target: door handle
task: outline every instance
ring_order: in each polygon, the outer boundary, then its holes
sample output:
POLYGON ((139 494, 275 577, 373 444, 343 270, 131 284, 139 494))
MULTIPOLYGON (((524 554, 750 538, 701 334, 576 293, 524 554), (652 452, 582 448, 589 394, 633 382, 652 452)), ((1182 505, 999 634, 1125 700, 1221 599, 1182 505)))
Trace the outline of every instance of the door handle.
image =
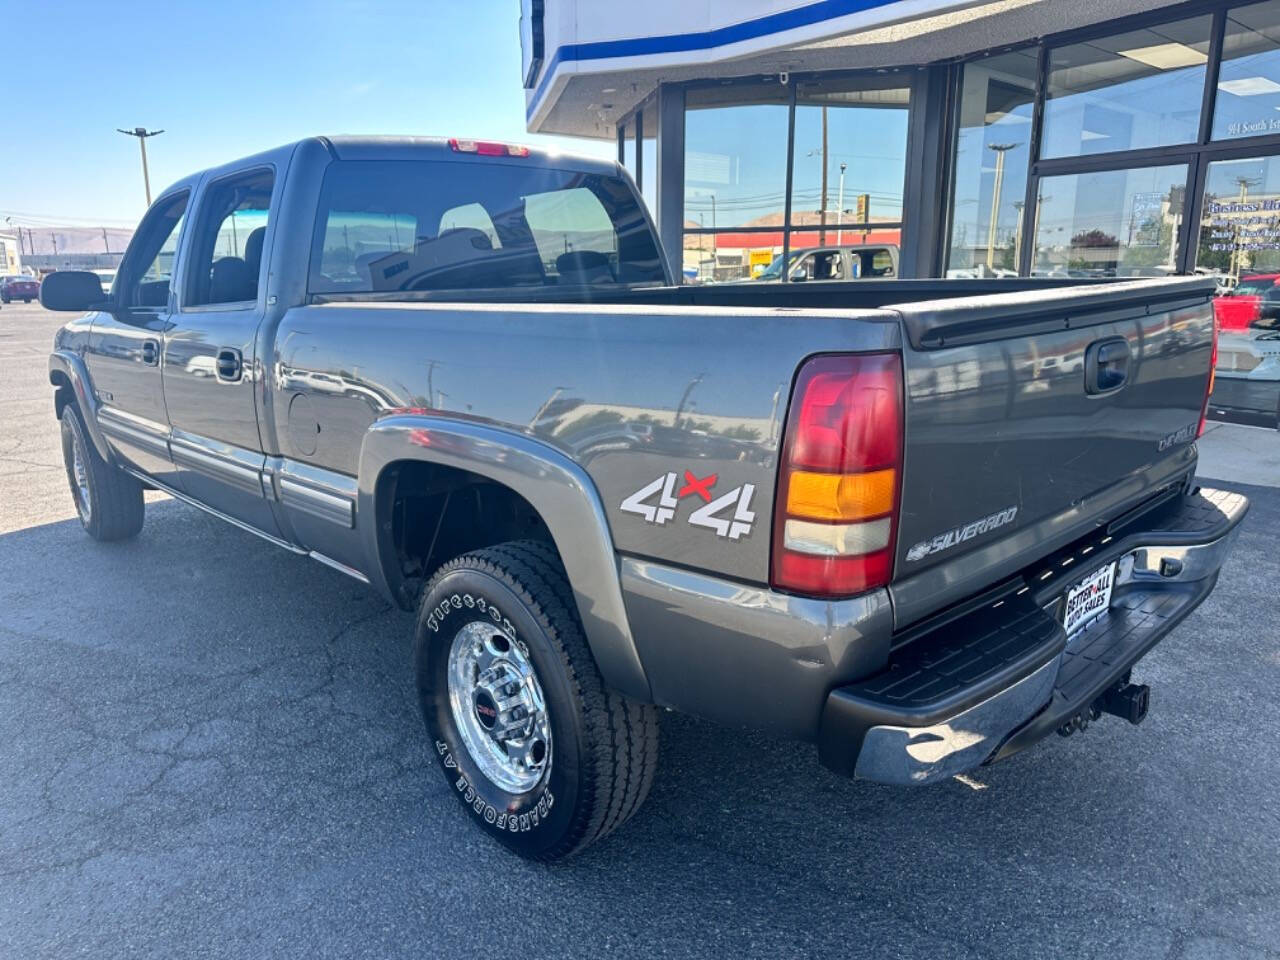
POLYGON ((1085 380, 1086 392, 1090 394, 1102 394, 1112 392, 1121 388, 1128 379, 1131 356, 1131 349, 1127 340, 1121 336, 1104 340, 1097 341, 1090 345, 1086 353, 1085 368, 1085 380))
POLYGON ((224 347, 218 350, 216 361, 216 371, 218 379, 227 382, 238 382, 241 378, 243 371, 243 363, 241 351, 237 349, 224 347))
POLYGON ((141 345, 140 356, 141 360, 144 364, 154 366, 158 364, 160 352, 158 341, 153 339, 145 339, 141 345))

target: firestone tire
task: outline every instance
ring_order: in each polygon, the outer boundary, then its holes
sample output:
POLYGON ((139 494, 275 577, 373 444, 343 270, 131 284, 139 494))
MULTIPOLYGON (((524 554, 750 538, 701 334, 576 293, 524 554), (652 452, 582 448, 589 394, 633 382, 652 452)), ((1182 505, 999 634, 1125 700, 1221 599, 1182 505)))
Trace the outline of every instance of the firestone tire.
POLYGON ((415 642, 416 682, 431 749, 451 789, 480 829, 522 857, 545 862, 569 857, 621 826, 636 813, 649 792, 656 768, 658 747, 656 709, 607 690, 587 644, 566 575, 553 549, 534 541, 516 541, 464 555, 442 566, 426 587, 419 610, 415 642), (499 742, 502 725, 524 707, 508 708, 512 701, 544 707, 524 710, 532 729, 543 733, 499 742), (488 658, 485 670, 469 667, 467 657, 482 651, 488 658), (476 741, 486 728, 493 743, 476 741), (494 673, 508 681, 494 689, 494 673))
POLYGON ((61 415, 61 430, 64 461, 73 498, 82 526, 91 537, 100 541, 117 541, 137 536, 143 525, 145 508, 142 485, 137 479, 103 460, 89 439, 78 409, 74 404, 67 404, 61 415))

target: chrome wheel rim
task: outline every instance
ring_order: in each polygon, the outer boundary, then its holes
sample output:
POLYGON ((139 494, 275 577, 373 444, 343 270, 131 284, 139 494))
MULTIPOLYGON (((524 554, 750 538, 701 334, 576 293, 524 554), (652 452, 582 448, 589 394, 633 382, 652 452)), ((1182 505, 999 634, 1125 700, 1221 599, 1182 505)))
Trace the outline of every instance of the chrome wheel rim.
POLYGON ((461 628, 452 641, 448 662, 448 686, 452 716, 464 746, 481 773, 497 787, 511 794, 529 793, 543 778, 551 763, 551 730, 545 700, 526 648, 508 632, 489 622, 473 621, 461 628))
POLYGON ((78 511, 83 521, 88 522, 91 517, 91 506, 87 466, 85 457, 81 448, 79 437, 73 433, 72 438, 72 487, 78 511))

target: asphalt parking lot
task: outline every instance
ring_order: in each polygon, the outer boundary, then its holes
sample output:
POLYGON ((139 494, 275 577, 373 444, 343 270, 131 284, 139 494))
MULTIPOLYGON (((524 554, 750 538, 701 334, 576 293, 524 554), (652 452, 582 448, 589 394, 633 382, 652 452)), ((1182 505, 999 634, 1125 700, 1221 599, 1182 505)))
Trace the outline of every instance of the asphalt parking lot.
POLYGON ((662 718, 662 762, 652 796, 634 823, 565 866, 540 868, 515 860, 472 829, 428 757, 408 678, 410 619, 355 582, 162 497, 151 500, 143 534, 129 545, 95 545, 78 528, 63 472, 45 365, 58 315, 15 304, 0 309, 0 825, 0 957, 541 956, 738 956, 1280 958, 1280 561, 1280 488, 1244 485, 1255 506, 1214 596, 1140 665, 1135 678, 1153 685, 1151 716, 1137 730, 1109 717, 1069 740, 1056 738, 969 781, 910 791, 841 780, 819 768, 812 748, 669 714, 662 718))

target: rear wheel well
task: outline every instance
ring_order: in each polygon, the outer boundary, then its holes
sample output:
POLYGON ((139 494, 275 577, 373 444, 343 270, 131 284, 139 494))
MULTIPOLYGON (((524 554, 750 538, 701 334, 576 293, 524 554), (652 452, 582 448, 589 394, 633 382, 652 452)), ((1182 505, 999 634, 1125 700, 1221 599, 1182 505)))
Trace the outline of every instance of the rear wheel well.
POLYGON ((433 571, 461 554, 513 540, 536 540, 556 549, 548 528, 536 509, 513 489, 467 470, 409 459, 388 465, 380 476, 376 492, 379 552, 389 586, 400 604, 410 609, 433 571))

